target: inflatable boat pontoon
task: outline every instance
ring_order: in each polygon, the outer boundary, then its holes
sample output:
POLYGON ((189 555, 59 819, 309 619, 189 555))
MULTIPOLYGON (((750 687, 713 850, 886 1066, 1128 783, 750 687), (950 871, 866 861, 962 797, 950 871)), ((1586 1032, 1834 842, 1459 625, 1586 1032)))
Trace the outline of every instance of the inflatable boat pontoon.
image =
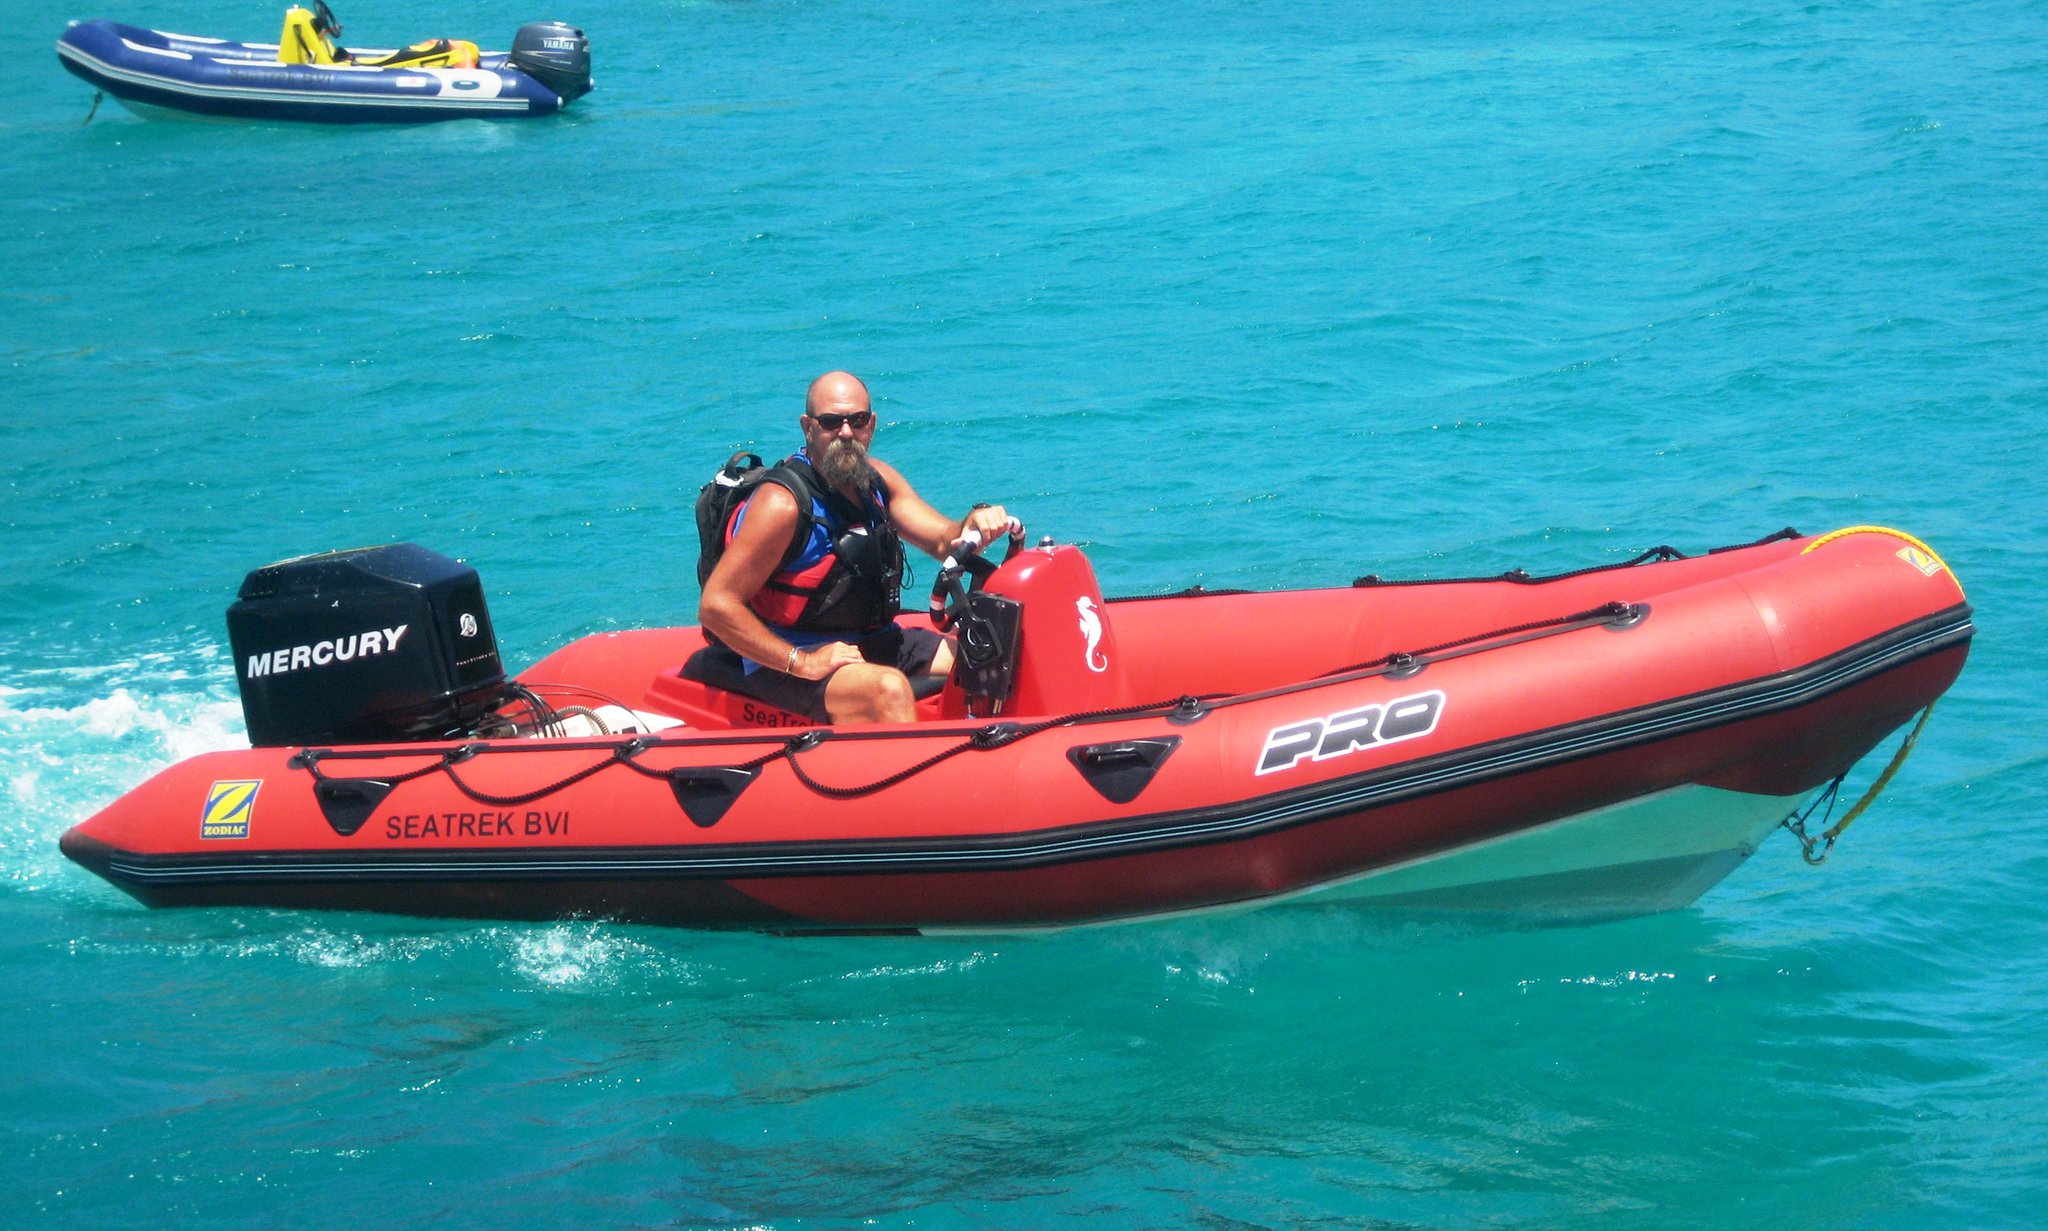
POLYGON ((961 664, 909 724, 824 728, 718 687, 696 627, 603 633, 572 642, 511 681, 503 674, 475 572, 410 544, 309 557, 252 572, 228 620, 253 748, 200 755, 157 774, 63 836, 63 852, 150 906, 266 906, 532 919, 579 916, 786 932, 1000 930, 1064 926, 1290 900, 1583 918, 1666 910, 1690 903, 1887 737, 1932 706, 1962 670, 1974 628, 1961 588, 1931 548, 1898 531, 1861 527, 1816 537, 1783 534, 1691 558, 1664 547, 1633 561, 1571 573, 1265 593, 1194 592, 1105 602, 1081 549, 1048 543, 943 571, 936 592, 960 630, 961 664), (964 587, 962 567, 993 575, 964 587))

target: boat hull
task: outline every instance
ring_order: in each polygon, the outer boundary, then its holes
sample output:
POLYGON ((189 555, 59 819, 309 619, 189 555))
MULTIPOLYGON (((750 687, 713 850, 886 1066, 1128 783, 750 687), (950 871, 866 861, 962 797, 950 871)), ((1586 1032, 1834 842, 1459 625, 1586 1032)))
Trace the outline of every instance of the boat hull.
POLYGON ((694 628, 603 634, 569 645, 523 674, 533 687, 579 685, 684 723, 652 735, 213 753, 167 769, 64 837, 67 855, 151 906, 262 906, 521 919, 596 916, 670 925, 798 931, 1007 930, 1097 923, 1279 901, 1513 913, 1539 919, 1607 917, 1683 907, 1740 863, 1782 819, 1941 696, 1963 668, 1974 626, 1955 581, 1915 540, 1877 532, 1763 544, 1711 556, 1580 575, 1269 595, 1190 595, 1103 605, 1077 551, 1051 548, 1009 565, 990 586, 1025 596, 1022 714, 971 718, 951 689, 909 725, 792 731, 793 718, 688 683, 674 668, 704 642, 694 628), (1290 637, 1246 638, 1277 612, 1294 613, 1290 637))

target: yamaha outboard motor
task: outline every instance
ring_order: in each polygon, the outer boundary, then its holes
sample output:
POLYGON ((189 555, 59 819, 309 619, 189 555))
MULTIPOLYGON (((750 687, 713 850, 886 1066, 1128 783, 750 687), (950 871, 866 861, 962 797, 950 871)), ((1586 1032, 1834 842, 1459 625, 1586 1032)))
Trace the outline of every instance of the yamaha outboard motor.
POLYGON ((559 96, 566 103, 587 94, 592 87, 588 41, 582 30, 560 22, 534 22, 522 26, 517 33, 507 60, 508 66, 522 71, 559 96))
POLYGON ((411 543, 325 553, 284 561, 249 573, 226 617, 250 742, 257 747, 413 741, 463 737, 507 699, 509 690, 477 573, 467 566, 411 543))

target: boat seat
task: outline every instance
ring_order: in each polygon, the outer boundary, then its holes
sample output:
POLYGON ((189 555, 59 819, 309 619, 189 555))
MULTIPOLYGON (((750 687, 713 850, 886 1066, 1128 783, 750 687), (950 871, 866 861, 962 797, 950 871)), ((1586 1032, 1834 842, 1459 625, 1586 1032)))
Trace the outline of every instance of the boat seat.
POLYGON ((682 678, 699 682, 714 688, 729 691, 739 691, 741 683, 745 679, 744 661, 734 654, 721 652, 715 647, 707 646, 696 651, 687 659, 678 672, 682 678))
MULTIPOLYGON (((696 728, 784 727, 817 725, 803 715, 790 713, 741 691, 744 672, 738 656, 708 646, 693 653, 675 672, 664 672, 656 681, 649 698, 665 711, 676 713, 696 728)), ((947 676, 922 675, 911 678, 913 694, 917 699, 919 720, 938 717, 938 698, 947 683, 947 676)))
POLYGON ((349 53, 338 45, 328 32, 329 28, 339 30, 331 21, 331 13, 324 22, 305 7, 293 5, 286 11, 279 43, 279 62, 290 64, 335 65, 350 61, 349 53))

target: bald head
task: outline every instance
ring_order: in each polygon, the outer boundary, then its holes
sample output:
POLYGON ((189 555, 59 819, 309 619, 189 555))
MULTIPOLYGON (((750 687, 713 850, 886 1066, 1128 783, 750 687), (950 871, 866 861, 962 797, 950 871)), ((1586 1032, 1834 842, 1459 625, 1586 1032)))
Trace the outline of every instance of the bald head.
POLYGON ((817 377, 809 386, 806 399, 806 413, 812 415, 823 413, 853 413, 871 408, 869 393, 863 382, 849 372, 833 371, 817 377))
POLYGON ((866 454, 876 430, 868 390, 858 378, 844 371, 833 371, 816 378, 807 391, 805 415, 799 420, 810 461, 831 487, 858 499, 871 489, 877 477, 866 454))

